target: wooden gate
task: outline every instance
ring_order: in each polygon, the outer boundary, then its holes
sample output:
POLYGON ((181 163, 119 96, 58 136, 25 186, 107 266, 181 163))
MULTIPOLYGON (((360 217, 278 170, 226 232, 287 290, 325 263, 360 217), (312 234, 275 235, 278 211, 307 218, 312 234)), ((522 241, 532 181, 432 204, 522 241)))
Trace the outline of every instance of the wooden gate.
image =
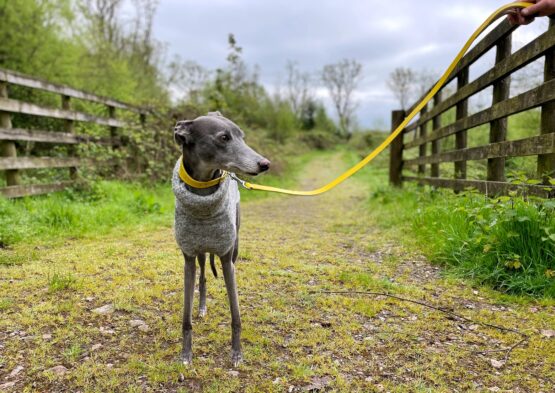
POLYGON ((66 149, 69 153, 62 156, 22 156, 17 146, 25 143, 47 144, 51 147, 58 145, 74 146, 85 143, 90 144, 107 145, 114 149, 118 149, 125 145, 124 129, 134 126, 129 120, 133 115, 137 117, 136 126, 144 126, 148 110, 112 99, 92 94, 65 86, 52 83, 11 71, 0 69, 0 172, 5 172, 5 186, 0 188, 0 195, 11 197, 42 194, 60 190, 72 184, 77 176, 77 168, 86 165, 117 165, 113 163, 100 162, 93 157, 86 158, 80 157, 75 153, 75 149, 66 149), (60 96, 60 108, 48 107, 8 98, 9 85, 22 87, 60 96), (21 180, 21 171, 44 168, 69 168, 69 180, 44 184, 23 184, 21 180), (54 119, 60 119, 62 126, 60 130, 50 130, 28 129, 13 127, 12 117, 22 115, 54 119), (101 116, 72 109, 72 98, 80 103, 93 103, 98 107, 104 107, 105 116, 101 116), (74 131, 76 124, 99 125, 105 128, 106 136, 94 136, 84 133, 78 134, 74 131), (116 110, 121 111, 121 119, 116 118, 116 110))
MULTIPOLYGON (((391 145, 390 183, 399 186, 405 181, 414 181, 423 184, 460 190, 471 187, 490 195, 505 194, 518 187, 524 187, 527 193, 545 196, 554 196, 555 157, 555 24, 552 18, 548 30, 520 49, 511 53, 512 32, 517 28, 504 21, 489 33, 466 54, 447 82, 456 80, 456 90, 448 97, 439 94, 421 111, 419 119, 410 124, 391 145), (543 84, 510 98, 511 74, 543 56, 545 60, 543 84), (541 119, 537 135, 517 140, 507 140, 508 116, 541 107, 541 119), (508 157, 537 156, 537 178, 542 180, 519 181, 518 185, 506 179, 505 162, 508 157), (495 46, 495 64, 489 70, 469 83, 469 67, 495 46), (468 98, 493 85, 492 106, 469 115, 468 98), (468 147, 468 129, 489 124, 489 144, 468 147), (472 160, 487 160, 487 173, 472 179, 468 178, 467 163, 472 160), (456 112, 454 121, 447 125, 442 124, 442 114, 453 108, 456 112), (454 136, 454 149, 441 151, 442 139, 454 136), (450 173, 439 165, 454 162, 454 168, 450 173)), ((417 103, 406 111, 392 111, 392 130, 401 122, 406 114, 415 107, 417 103)))

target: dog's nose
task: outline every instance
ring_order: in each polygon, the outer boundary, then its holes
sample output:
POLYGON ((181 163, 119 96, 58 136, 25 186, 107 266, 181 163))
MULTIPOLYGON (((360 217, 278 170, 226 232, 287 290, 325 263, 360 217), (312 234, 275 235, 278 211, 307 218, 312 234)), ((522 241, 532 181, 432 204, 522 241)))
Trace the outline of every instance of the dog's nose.
POLYGON ((264 159, 258 162, 258 164, 259 168, 261 172, 267 171, 270 167, 270 161, 266 159, 264 159))

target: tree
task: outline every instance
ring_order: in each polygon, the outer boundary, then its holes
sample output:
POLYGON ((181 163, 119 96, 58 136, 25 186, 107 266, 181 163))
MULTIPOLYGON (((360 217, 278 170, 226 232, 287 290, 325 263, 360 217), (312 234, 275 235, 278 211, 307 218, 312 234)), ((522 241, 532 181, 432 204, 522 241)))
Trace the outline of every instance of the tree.
POLYGON ((169 65, 169 76, 168 81, 170 88, 175 89, 184 94, 185 97, 193 103, 198 103, 199 98, 199 94, 208 81, 210 74, 208 70, 196 62, 191 60, 183 61, 177 56, 169 65))
POLYGON ((322 74, 322 80, 328 91, 331 98, 339 119, 339 128, 343 136, 350 137, 352 131, 351 127, 355 110, 357 105, 353 98, 353 93, 361 80, 362 65, 354 60, 344 59, 337 63, 331 64, 324 66, 322 74))
POLYGON ((286 81, 286 99, 289 103, 294 114, 300 120, 303 114, 308 109, 306 108, 313 100, 313 96, 314 94, 311 87, 310 75, 299 71, 297 62, 288 61, 286 65, 287 78, 286 81))
POLYGON ((407 107, 413 91, 414 89, 414 85, 416 80, 416 76, 412 69, 400 67, 391 72, 388 80, 387 85, 393 93, 398 100, 401 106, 401 109, 405 110, 407 107))

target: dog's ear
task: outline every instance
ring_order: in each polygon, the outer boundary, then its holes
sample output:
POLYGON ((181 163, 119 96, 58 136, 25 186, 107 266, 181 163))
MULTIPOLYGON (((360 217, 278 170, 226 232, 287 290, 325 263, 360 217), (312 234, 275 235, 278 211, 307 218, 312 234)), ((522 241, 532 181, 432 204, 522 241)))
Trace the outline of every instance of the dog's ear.
POLYGON ((191 138, 192 130, 191 132, 192 125, 194 121, 192 120, 186 120, 182 121, 178 121, 174 129, 174 137, 175 141, 179 146, 183 146, 191 142, 191 138))
POLYGON ((207 116, 216 116, 223 117, 223 115, 218 111, 212 111, 214 112, 209 112, 208 111, 207 116))

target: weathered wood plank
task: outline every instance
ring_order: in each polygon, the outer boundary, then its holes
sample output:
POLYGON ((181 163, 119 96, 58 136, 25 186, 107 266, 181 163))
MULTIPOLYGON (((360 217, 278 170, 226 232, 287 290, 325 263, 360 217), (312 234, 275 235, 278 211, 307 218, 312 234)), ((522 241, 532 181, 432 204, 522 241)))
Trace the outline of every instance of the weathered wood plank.
MULTIPOLYGON (((488 159, 487 166, 487 180, 494 181, 505 181, 505 157, 502 157, 488 159)), ((506 140, 508 119, 505 117, 493 120, 490 124, 490 128, 489 143, 501 142, 506 140)), ((492 104, 494 104, 507 100, 510 94, 510 75, 495 82, 493 86, 493 91, 492 104)), ((498 41, 496 49, 496 65, 511 55, 512 43, 512 35, 509 35, 498 41)))
MULTIPOLYGON (((467 147, 467 128, 462 128, 455 133, 455 145, 456 149, 463 149, 467 147)), ((456 120, 465 119, 468 115, 468 99, 460 100, 456 105, 456 120)), ((469 84, 469 68, 467 67, 460 71, 457 77, 457 91, 459 91, 469 84)), ((454 177, 458 179, 465 179, 467 174, 467 165, 465 161, 460 161, 455 163, 454 170, 454 177)))
POLYGON ((526 184, 518 185, 505 182, 478 180, 437 178, 427 177, 403 176, 403 181, 414 181, 423 185, 429 185, 442 188, 461 189, 471 187, 476 189, 480 192, 490 196, 502 195, 506 194, 510 191, 525 190, 526 194, 540 196, 546 198, 555 196, 555 186, 533 185, 526 184))
POLYGON ((29 185, 22 185, 5 187, 0 189, 0 195, 1 195, 7 198, 16 198, 20 197, 38 195, 45 194, 53 192, 60 191, 72 185, 74 182, 59 182, 51 184, 29 185))
POLYGON ((16 129, 10 129, 0 128, 0 140, 23 141, 27 141, 47 143, 64 144, 95 143, 102 145, 122 144, 119 138, 114 141, 111 137, 97 137, 80 134, 73 134, 62 132, 38 130, 16 129))
POLYGON ((552 28, 502 61, 493 68, 482 75, 449 97, 443 100, 441 104, 429 111, 425 116, 421 116, 417 122, 420 124, 431 119, 441 113, 456 105, 459 102, 473 95, 491 85, 497 81, 506 77, 521 68, 537 59, 555 46, 555 28, 552 28))
POLYGON ((460 131, 478 126, 500 118, 534 108, 551 101, 555 100, 555 78, 531 90, 494 105, 486 109, 452 123, 422 138, 418 138, 405 144, 403 148, 408 149, 430 141, 448 136, 460 131))
MULTIPOLYGON (((431 141, 431 151, 432 155, 437 155, 440 151, 440 145, 438 140, 431 141)), ((432 132, 442 127, 441 126, 441 116, 439 115, 434 117, 432 123, 432 132)), ((431 177, 439 177, 439 164, 434 162, 431 166, 431 177)), ((439 91, 434 98, 434 106, 436 106, 441 102, 442 98, 442 91, 439 91)))
POLYGON ((56 84, 13 71, 0 68, 0 81, 2 81, 16 85, 38 89, 71 97, 111 106, 139 113, 145 113, 148 111, 142 108, 121 102, 110 98, 104 97, 79 90, 71 88, 67 86, 56 84))
POLYGON ((75 166, 75 167, 83 165, 86 161, 84 159, 73 157, 4 157, 0 157, 0 170, 23 169, 53 168, 59 168, 75 166))
POLYGON ((555 132, 553 133, 545 134, 517 140, 494 143, 487 145, 457 150, 448 151, 433 155, 406 160, 403 161, 405 166, 412 166, 445 162, 453 162, 471 160, 476 160, 500 158, 526 156, 555 153, 555 132))
MULTIPOLYGON (((419 132, 420 137, 426 137, 428 128, 428 122, 424 122, 426 123, 421 124, 419 128, 420 134, 419 132)), ((419 157, 425 157, 427 153, 427 144, 423 144, 419 146, 419 157)), ((426 166, 424 164, 420 164, 418 168, 418 174, 420 175, 424 175, 426 170, 426 166)), ((421 116, 426 113, 428 109, 426 104, 422 109, 420 113, 421 116)))
MULTIPOLYGON (((403 134, 401 133, 398 137, 394 139, 390 145, 390 163, 389 180, 390 184, 399 187, 402 185, 402 181, 401 177, 402 173, 403 158, 403 134)), ((405 116, 405 112, 402 110, 397 110, 392 112, 391 127, 391 131, 393 132, 403 120, 405 116)))
MULTIPOLYGON (((445 82, 445 86, 454 79, 459 73, 463 69, 467 68, 477 60, 484 54, 489 51, 492 47, 496 45, 497 41, 512 33, 517 27, 510 24, 507 20, 504 20, 491 31, 481 40, 471 48, 461 60, 457 66, 445 82)), ((424 96, 428 94, 429 90, 406 111, 409 113, 414 109, 424 96)))
MULTIPOLYGON (((537 169, 538 175, 543 176, 545 185, 549 182, 549 178, 555 177, 555 154, 552 153, 538 156, 537 165, 537 169)), ((555 128, 555 100, 544 104, 541 109, 541 121, 540 130, 541 134, 552 132, 555 128)), ((555 48, 552 48, 546 55, 544 69, 544 82, 553 81, 555 80, 555 48)), ((550 29, 555 31, 555 18, 551 18, 550 23, 550 29)))
MULTIPOLYGON (((11 157, 17 157, 17 151, 16 144, 12 141, 0 141, 0 156, 11 157)), ((20 178, 19 174, 17 170, 10 170, 5 172, 6 185, 10 186, 14 186, 20 184, 20 178)), ((12 129, 11 114, 7 112, 0 111, 0 127, 7 129, 12 129)), ((0 98, 4 99, 8 99, 8 94, 7 83, 0 81, 0 98)))
POLYGON ((10 99, 0 98, 0 111, 46 117, 77 121, 89 122, 112 127, 124 127, 126 123, 115 119, 105 118, 79 112, 61 109, 49 108, 16 100, 10 99))

